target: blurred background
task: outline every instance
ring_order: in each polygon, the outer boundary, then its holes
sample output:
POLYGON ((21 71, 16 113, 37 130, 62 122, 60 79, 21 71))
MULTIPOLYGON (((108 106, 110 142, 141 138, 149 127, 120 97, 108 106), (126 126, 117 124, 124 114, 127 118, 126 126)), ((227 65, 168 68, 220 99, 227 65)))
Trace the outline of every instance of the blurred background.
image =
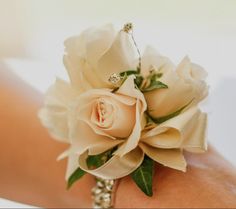
MULTIPOLYGON (((236 101, 236 0, 85 0, 0 0, 0 62, 4 62, 8 67, 39 91, 44 92, 57 76, 68 79, 62 63, 63 47, 63 40, 69 36, 78 34, 89 26, 98 26, 112 22, 118 30, 126 23, 131 21, 134 25, 134 36, 142 52, 147 44, 153 45, 162 54, 169 57, 177 65, 186 54, 195 62, 203 66, 209 73, 208 81, 211 93, 209 99, 202 105, 203 109, 209 113, 209 141, 230 161, 236 166, 236 139, 235 135, 236 101)), ((10 204, 0 200, 4 207, 10 204)))

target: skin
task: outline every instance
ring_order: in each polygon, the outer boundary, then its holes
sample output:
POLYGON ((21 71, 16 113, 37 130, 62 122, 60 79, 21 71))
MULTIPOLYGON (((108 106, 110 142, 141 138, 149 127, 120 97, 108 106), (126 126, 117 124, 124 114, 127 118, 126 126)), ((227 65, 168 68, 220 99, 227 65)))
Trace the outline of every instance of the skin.
POLYGON ((211 147, 208 152, 200 155, 188 154, 185 155, 188 163, 188 168, 186 173, 167 168, 160 165, 156 165, 153 186, 154 193, 152 198, 146 196, 140 191, 129 177, 122 179, 117 188, 117 192, 115 202, 115 206, 118 208, 122 208, 128 205, 131 208, 143 207, 146 208, 236 208, 236 173, 235 168, 225 160, 214 150, 211 147), (130 195, 123 195, 128 194, 130 195))
POLYGON ((82 181, 80 181, 76 184, 67 192, 66 187, 65 174, 66 168, 66 161, 56 162, 56 158, 67 148, 67 145, 58 142, 52 139, 45 128, 41 124, 36 114, 43 103, 43 99, 42 95, 5 69, 3 72, 3 66, 0 66, 0 127, 0 197, 16 201, 46 208, 53 207, 91 207, 91 199, 90 191, 94 184, 93 178, 88 175, 84 176, 82 181))
MULTIPOLYGON (((65 179, 66 161, 56 162, 57 156, 65 150, 68 146, 52 139, 45 128, 41 124, 36 114, 43 103, 43 96, 31 87, 26 84, 8 70, 6 66, 0 65, 0 142, 0 197, 45 208, 70 208, 77 207, 86 208, 91 207, 92 203, 90 192, 95 183, 92 176, 86 175, 71 188, 71 190, 67 191, 65 179)), ((153 189, 154 193, 153 197, 147 197, 140 191, 129 177, 119 180, 116 186, 116 193, 114 201, 115 208, 136 208, 140 207, 145 208, 179 208, 223 208, 236 207, 236 169, 214 150, 211 147, 206 154, 197 155, 191 154, 186 154, 186 158, 188 162, 188 171, 184 173, 158 165, 156 166, 155 171, 153 189)))

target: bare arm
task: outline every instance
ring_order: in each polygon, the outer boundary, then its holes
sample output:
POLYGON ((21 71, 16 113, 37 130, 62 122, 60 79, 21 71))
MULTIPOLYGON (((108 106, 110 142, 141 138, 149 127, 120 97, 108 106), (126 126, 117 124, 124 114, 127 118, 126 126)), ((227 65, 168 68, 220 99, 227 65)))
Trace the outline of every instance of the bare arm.
MULTIPOLYGON (((42 96, 11 73, 5 70, 0 66, 0 145, 0 197, 4 197, 13 200, 43 207, 84 207, 91 207, 91 201, 90 191, 94 183, 93 177, 87 175, 74 185, 70 191, 65 190, 66 184, 64 177, 66 162, 56 162, 56 158, 67 146, 55 141, 48 135, 47 130, 42 127, 37 117, 37 112, 42 104, 42 96)), ((151 199, 142 194, 129 177, 121 179, 117 188, 115 202, 115 207, 120 208, 124 207, 128 208, 149 207, 153 208, 168 207, 211 207, 215 208, 236 207, 236 173, 234 168, 213 150, 211 148, 207 154, 199 155, 186 154, 189 165, 187 173, 180 172, 157 165, 154 181, 154 195, 151 199)))
POLYGON ((90 190, 94 183, 93 178, 88 175, 82 178, 83 180, 74 185, 71 190, 67 191, 65 179, 66 161, 60 162, 56 162, 56 157, 68 147, 53 140, 48 134, 47 130, 42 127, 37 116, 37 112, 42 105, 43 96, 22 81, 9 71, 0 66, 0 143, 0 197, 2 197, 21 202, 43 207, 91 207, 90 190))

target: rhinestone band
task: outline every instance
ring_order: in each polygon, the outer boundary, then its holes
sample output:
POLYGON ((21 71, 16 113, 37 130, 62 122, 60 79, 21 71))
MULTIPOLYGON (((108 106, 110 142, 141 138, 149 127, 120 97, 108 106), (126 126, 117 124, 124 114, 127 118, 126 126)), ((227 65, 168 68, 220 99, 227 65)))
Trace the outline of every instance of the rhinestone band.
POLYGON ((108 208, 112 208, 112 195, 114 183, 116 181, 112 180, 106 180, 99 178, 96 177, 96 185, 92 190, 92 197, 94 202, 93 207, 94 208, 99 208, 103 209, 108 208))

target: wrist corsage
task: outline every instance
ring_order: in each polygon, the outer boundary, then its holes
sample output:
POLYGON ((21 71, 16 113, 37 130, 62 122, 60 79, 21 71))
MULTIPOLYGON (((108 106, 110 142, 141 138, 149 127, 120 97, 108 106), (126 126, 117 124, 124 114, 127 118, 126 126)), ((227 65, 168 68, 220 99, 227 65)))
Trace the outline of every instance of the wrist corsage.
POLYGON ((132 24, 127 23, 122 30, 116 32, 111 24, 98 28, 91 28, 84 31, 79 36, 71 37, 65 41, 65 54, 63 60, 69 76, 69 82, 57 78, 55 83, 50 87, 46 94, 45 103, 39 114, 41 121, 55 139, 69 144, 70 148, 60 155, 59 159, 68 158, 68 164, 66 178, 69 187, 87 173, 94 175, 97 180, 97 184, 93 191, 94 207, 108 208, 112 206, 112 190, 115 180, 125 176, 130 175, 140 189, 148 196, 152 196, 152 181, 155 163, 185 172, 187 164, 183 154, 184 150, 191 152, 201 153, 207 150, 206 135, 207 115, 200 110, 198 104, 208 95, 208 87, 205 81, 206 73, 202 67, 192 63, 187 56, 176 66, 166 57, 159 54, 155 49, 147 47, 142 56, 134 39, 132 24))

